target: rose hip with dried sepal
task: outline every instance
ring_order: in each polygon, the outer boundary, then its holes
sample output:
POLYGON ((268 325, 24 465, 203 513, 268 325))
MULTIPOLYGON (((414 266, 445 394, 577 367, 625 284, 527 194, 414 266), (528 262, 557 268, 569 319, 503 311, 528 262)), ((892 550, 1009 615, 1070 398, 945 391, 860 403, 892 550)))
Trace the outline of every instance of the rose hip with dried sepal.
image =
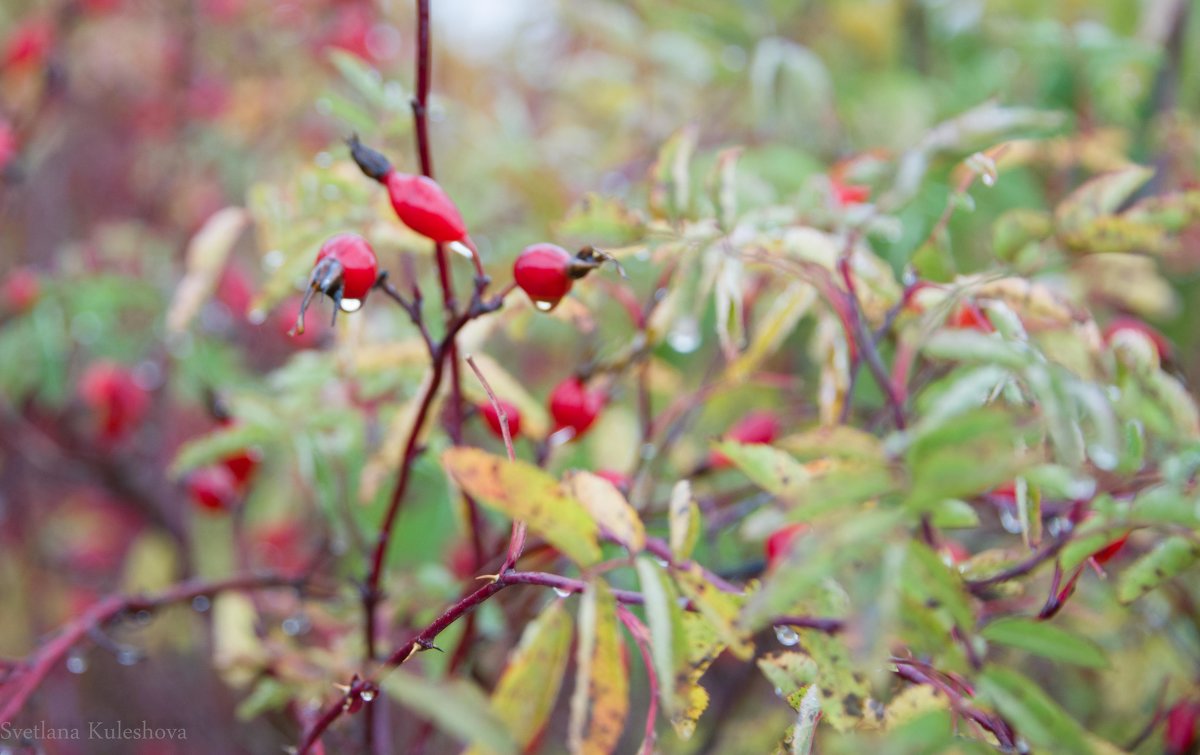
POLYGON ((353 312, 358 310, 378 279, 378 266, 376 254, 370 244, 358 234, 345 233, 332 236, 320 248, 297 319, 294 332, 301 335, 304 331, 304 316, 313 295, 318 292, 331 298, 335 304, 333 316, 334 323, 338 311, 353 312))
POLYGON ((365 175, 387 187, 390 201, 397 216, 407 227, 419 234, 439 243, 464 242, 468 236, 466 226, 457 207, 440 185, 429 177, 398 172, 383 154, 362 144, 355 135, 348 140, 353 159, 365 175))
POLYGON ((572 255, 561 247, 550 243, 538 243, 525 248, 518 256, 514 264, 514 281, 529 297, 538 310, 551 311, 571 289, 574 281, 581 279, 607 261, 611 261, 612 257, 590 246, 583 248, 577 255, 572 255))

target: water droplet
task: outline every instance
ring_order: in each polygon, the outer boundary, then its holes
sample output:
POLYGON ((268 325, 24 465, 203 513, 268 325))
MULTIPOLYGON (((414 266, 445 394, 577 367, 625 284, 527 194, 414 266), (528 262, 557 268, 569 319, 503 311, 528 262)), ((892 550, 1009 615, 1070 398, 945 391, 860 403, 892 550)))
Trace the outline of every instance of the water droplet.
POLYGON ((360 698, 365 702, 372 702, 375 698, 375 691, 367 689, 369 690, 363 690, 360 694, 360 698))
POLYGON ((655 556, 657 557, 653 557, 654 562, 658 564, 661 568, 669 568, 669 562, 665 559, 655 556))
POLYGON ((775 629, 775 635, 780 644, 790 647, 799 644, 799 636, 791 627, 785 626, 777 626, 775 629))
POLYGON ((324 184, 321 189, 321 195, 324 200, 332 202, 341 198, 341 190, 337 185, 331 184, 324 184))
POLYGON ((289 636, 297 636, 306 633, 311 626, 311 622, 305 614, 297 614, 284 619, 281 625, 282 631, 289 636))
POLYGON ((774 687, 774 692, 777 696, 782 697, 784 693, 782 689, 778 687, 774 687))
POLYGON ((554 587, 553 590, 560 598, 565 598, 569 597, 572 593, 572 591, 559 587, 554 587))
POLYGON ((317 154, 314 159, 314 163, 321 168, 330 168, 333 164, 333 157, 331 153, 327 151, 322 151, 317 154))
POLYGON ((463 243, 458 241, 453 241, 447 245, 450 250, 468 259, 472 259, 474 255, 470 248, 463 243))
POLYGON ((549 312, 554 308, 555 302, 543 300, 534 300, 534 305, 537 310, 543 312, 549 312))
POLYGON ((1064 517, 1053 517, 1046 522, 1046 533, 1052 537, 1057 537, 1070 531, 1071 527, 1070 520, 1064 517))
POLYGON ((137 626, 143 627, 149 625, 152 619, 151 611, 141 610, 135 613, 132 617, 132 622, 137 626))
POLYGON ((1007 507, 1000 509, 999 516, 1002 527, 1009 533, 1018 534, 1022 532, 1022 527, 1015 510, 1007 507))
POLYGON ((642 444, 640 451, 640 455, 643 460, 651 460, 656 456, 657 448, 654 444, 642 444))
POLYGON ((246 318, 249 323, 253 325, 260 325, 266 321, 267 317, 267 312, 261 308, 256 308, 249 311, 246 318))
POLYGON ((981 175, 981 180, 983 184, 989 187, 994 186, 996 182, 996 175, 990 172, 986 172, 981 175))
POLYGON ((211 601, 207 596, 202 595, 194 597, 191 603, 193 609, 198 612, 207 612, 211 607, 211 601))
POLYGON ((342 299, 340 305, 341 311, 349 313, 355 312, 362 308, 363 301, 359 299, 342 299))
POLYGON ((262 257, 262 267, 266 270, 273 270, 281 267, 285 260, 285 254, 280 250, 276 249, 268 252, 262 257))
POLYGON ((699 347, 702 341, 698 323, 694 317, 682 317, 678 321, 668 334, 667 341, 671 348, 680 353, 691 353, 699 347))
POLYGON ((69 672, 73 674, 82 674, 87 671, 88 665, 87 660, 79 650, 72 650, 66 660, 66 666, 69 672))
POLYGON ((117 661, 120 665, 127 666, 132 666, 138 663, 141 659, 141 654, 137 649, 130 647, 122 647, 118 652, 116 656, 117 661))

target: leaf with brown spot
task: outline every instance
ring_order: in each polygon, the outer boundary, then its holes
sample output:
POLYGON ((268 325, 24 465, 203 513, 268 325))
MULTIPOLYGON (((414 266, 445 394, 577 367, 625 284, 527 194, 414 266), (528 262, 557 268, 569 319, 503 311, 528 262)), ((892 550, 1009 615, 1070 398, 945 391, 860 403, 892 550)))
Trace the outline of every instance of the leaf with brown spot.
POLYGON ((581 503, 565 493, 558 482, 540 469, 522 461, 513 462, 478 449, 466 447, 455 447, 442 454, 443 465, 452 478, 462 489, 488 506, 513 519, 525 522, 530 529, 580 566, 589 566, 598 562, 601 556, 598 525, 581 503))
POLYGON ((577 675, 572 699, 568 739, 571 753, 598 754, 615 752, 629 709, 629 691, 628 674, 622 654, 623 650, 616 609, 616 601, 607 583, 598 580, 589 584, 582 596, 579 613, 579 634, 576 650, 577 675))
POLYGON ((669 542, 672 553, 677 559, 685 560, 689 558, 698 540, 702 526, 700 511, 693 498, 690 483, 686 480, 681 480, 673 487, 669 503, 669 542))
POLYGON ((748 635, 740 626, 738 621, 745 596, 721 591, 704 577, 698 566, 694 565, 689 570, 675 570, 676 583, 685 597, 689 599, 702 616, 708 621, 711 627, 724 644, 728 646, 737 657, 747 660, 753 656, 754 646, 748 635))

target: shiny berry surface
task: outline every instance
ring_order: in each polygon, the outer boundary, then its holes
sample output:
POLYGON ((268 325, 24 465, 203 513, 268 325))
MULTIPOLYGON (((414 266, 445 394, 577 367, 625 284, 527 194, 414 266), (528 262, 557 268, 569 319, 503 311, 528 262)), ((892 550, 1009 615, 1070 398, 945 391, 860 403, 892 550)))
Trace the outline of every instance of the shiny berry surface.
POLYGON ((317 264, 328 258, 335 260, 342 266, 342 298, 359 300, 364 299, 375 284, 378 276, 378 266, 376 254, 371 246, 364 238, 355 234, 346 233, 336 235, 328 239, 319 250, 316 260, 317 264))
POLYGON ((570 291, 573 281, 568 272, 572 257, 564 248, 548 243, 541 243, 530 246, 523 250, 514 263, 514 279, 517 284, 539 308, 553 308, 570 291))
MULTIPOLYGON (((499 414, 492 402, 488 401, 479 406, 479 411, 491 432, 498 438, 504 438, 499 414)), ((521 423, 520 412, 516 406, 504 400, 498 400, 499 404, 506 416, 510 435, 515 438, 520 433, 521 423)))
POLYGON ((584 382, 576 377, 571 377, 559 383, 553 390, 550 396, 549 407, 556 429, 571 428, 575 431, 575 438, 583 435, 594 423, 604 406, 606 398, 602 390, 589 390, 584 382))
POLYGON ((438 183, 427 177, 400 173, 393 171, 386 176, 386 184, 392 206, 401 222, 415 232, 437 242, 446 243, 463 240, 467 235, 466 226, 455 204, 438 183))

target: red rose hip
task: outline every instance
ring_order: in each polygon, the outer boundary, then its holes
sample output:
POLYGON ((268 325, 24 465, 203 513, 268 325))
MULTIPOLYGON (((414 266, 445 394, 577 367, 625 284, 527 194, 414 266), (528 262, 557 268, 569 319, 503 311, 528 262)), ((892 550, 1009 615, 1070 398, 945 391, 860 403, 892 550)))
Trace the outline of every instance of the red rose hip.
POLYGON ((556 429, 570 428, 574 430, 574 437, 582 436, 594 423, 605 405, 605 393, 600 390, 589 390, 583 380, 577 377, 570 377, 559 383, 553 390, 550 396, 549 407, 556 429))
MULTIPOLYGON (((488 401, 479 406, 479 410, 491 432, 498 438, 504 438, 501 420, 495 405, 488 401)), ((520 412, 516 406, 506 401, 500 400, 498 402, 504 413, 507 421, 510 435, 514 437, 520 434, 521 421, 520 412)))
POLYGON ((526 247, 515 260, 513 272, 515 282, 529 297, 538 309, 545 311, 553 309, 570 290, 574 280, 570 273, 572 257, 565 249, 550 243, 541 243, 526 247))
POLYGON ((231 471, 226 466, 216 465, 197 470, 188 477, 186 485, 191 500, 200 509, 216 513, 226 512, 231 510, 237 498, 237 481, 231 471))
POLYGON ((804 523, 795 523, 785 526, 775 531, 766 539, 764 546, 768 569, 772 568, 780 561, 786 557, 797 538, 809 530, 809 526, 804 523))
POLYGON ((109 442, 116 442, 127 436, 142 420, 149 407, 149 395, 136 381, 129 369, 114 363, 102 361, 93 364, 84 372, 79 384, 79 394, 83 401, 93 412, 97 420, 101 438, 109 442))
MULTIPOLYGON (((781 428, 775 415, 765 411, 756 411, 748 414, 730 428, 725 435, 725 439, 743 444, 770 444, 778 437, 781 428)), ((711 466, 719 468, 728 467, 731 463, 727 456, 719 451, 714 450, 710 455, 709 462, 711 466)))
POLYGON ((335 305, 333 317, 335 321, 338 310, 352 312, 358 310, 378 279, 378 265, 374 250, 364 238, 355 234, 345 233, 332 236, 320 248, 298 316, 294 334, 304 333, 304 315, 314 294, 320 293, 333 299, 335 305))

